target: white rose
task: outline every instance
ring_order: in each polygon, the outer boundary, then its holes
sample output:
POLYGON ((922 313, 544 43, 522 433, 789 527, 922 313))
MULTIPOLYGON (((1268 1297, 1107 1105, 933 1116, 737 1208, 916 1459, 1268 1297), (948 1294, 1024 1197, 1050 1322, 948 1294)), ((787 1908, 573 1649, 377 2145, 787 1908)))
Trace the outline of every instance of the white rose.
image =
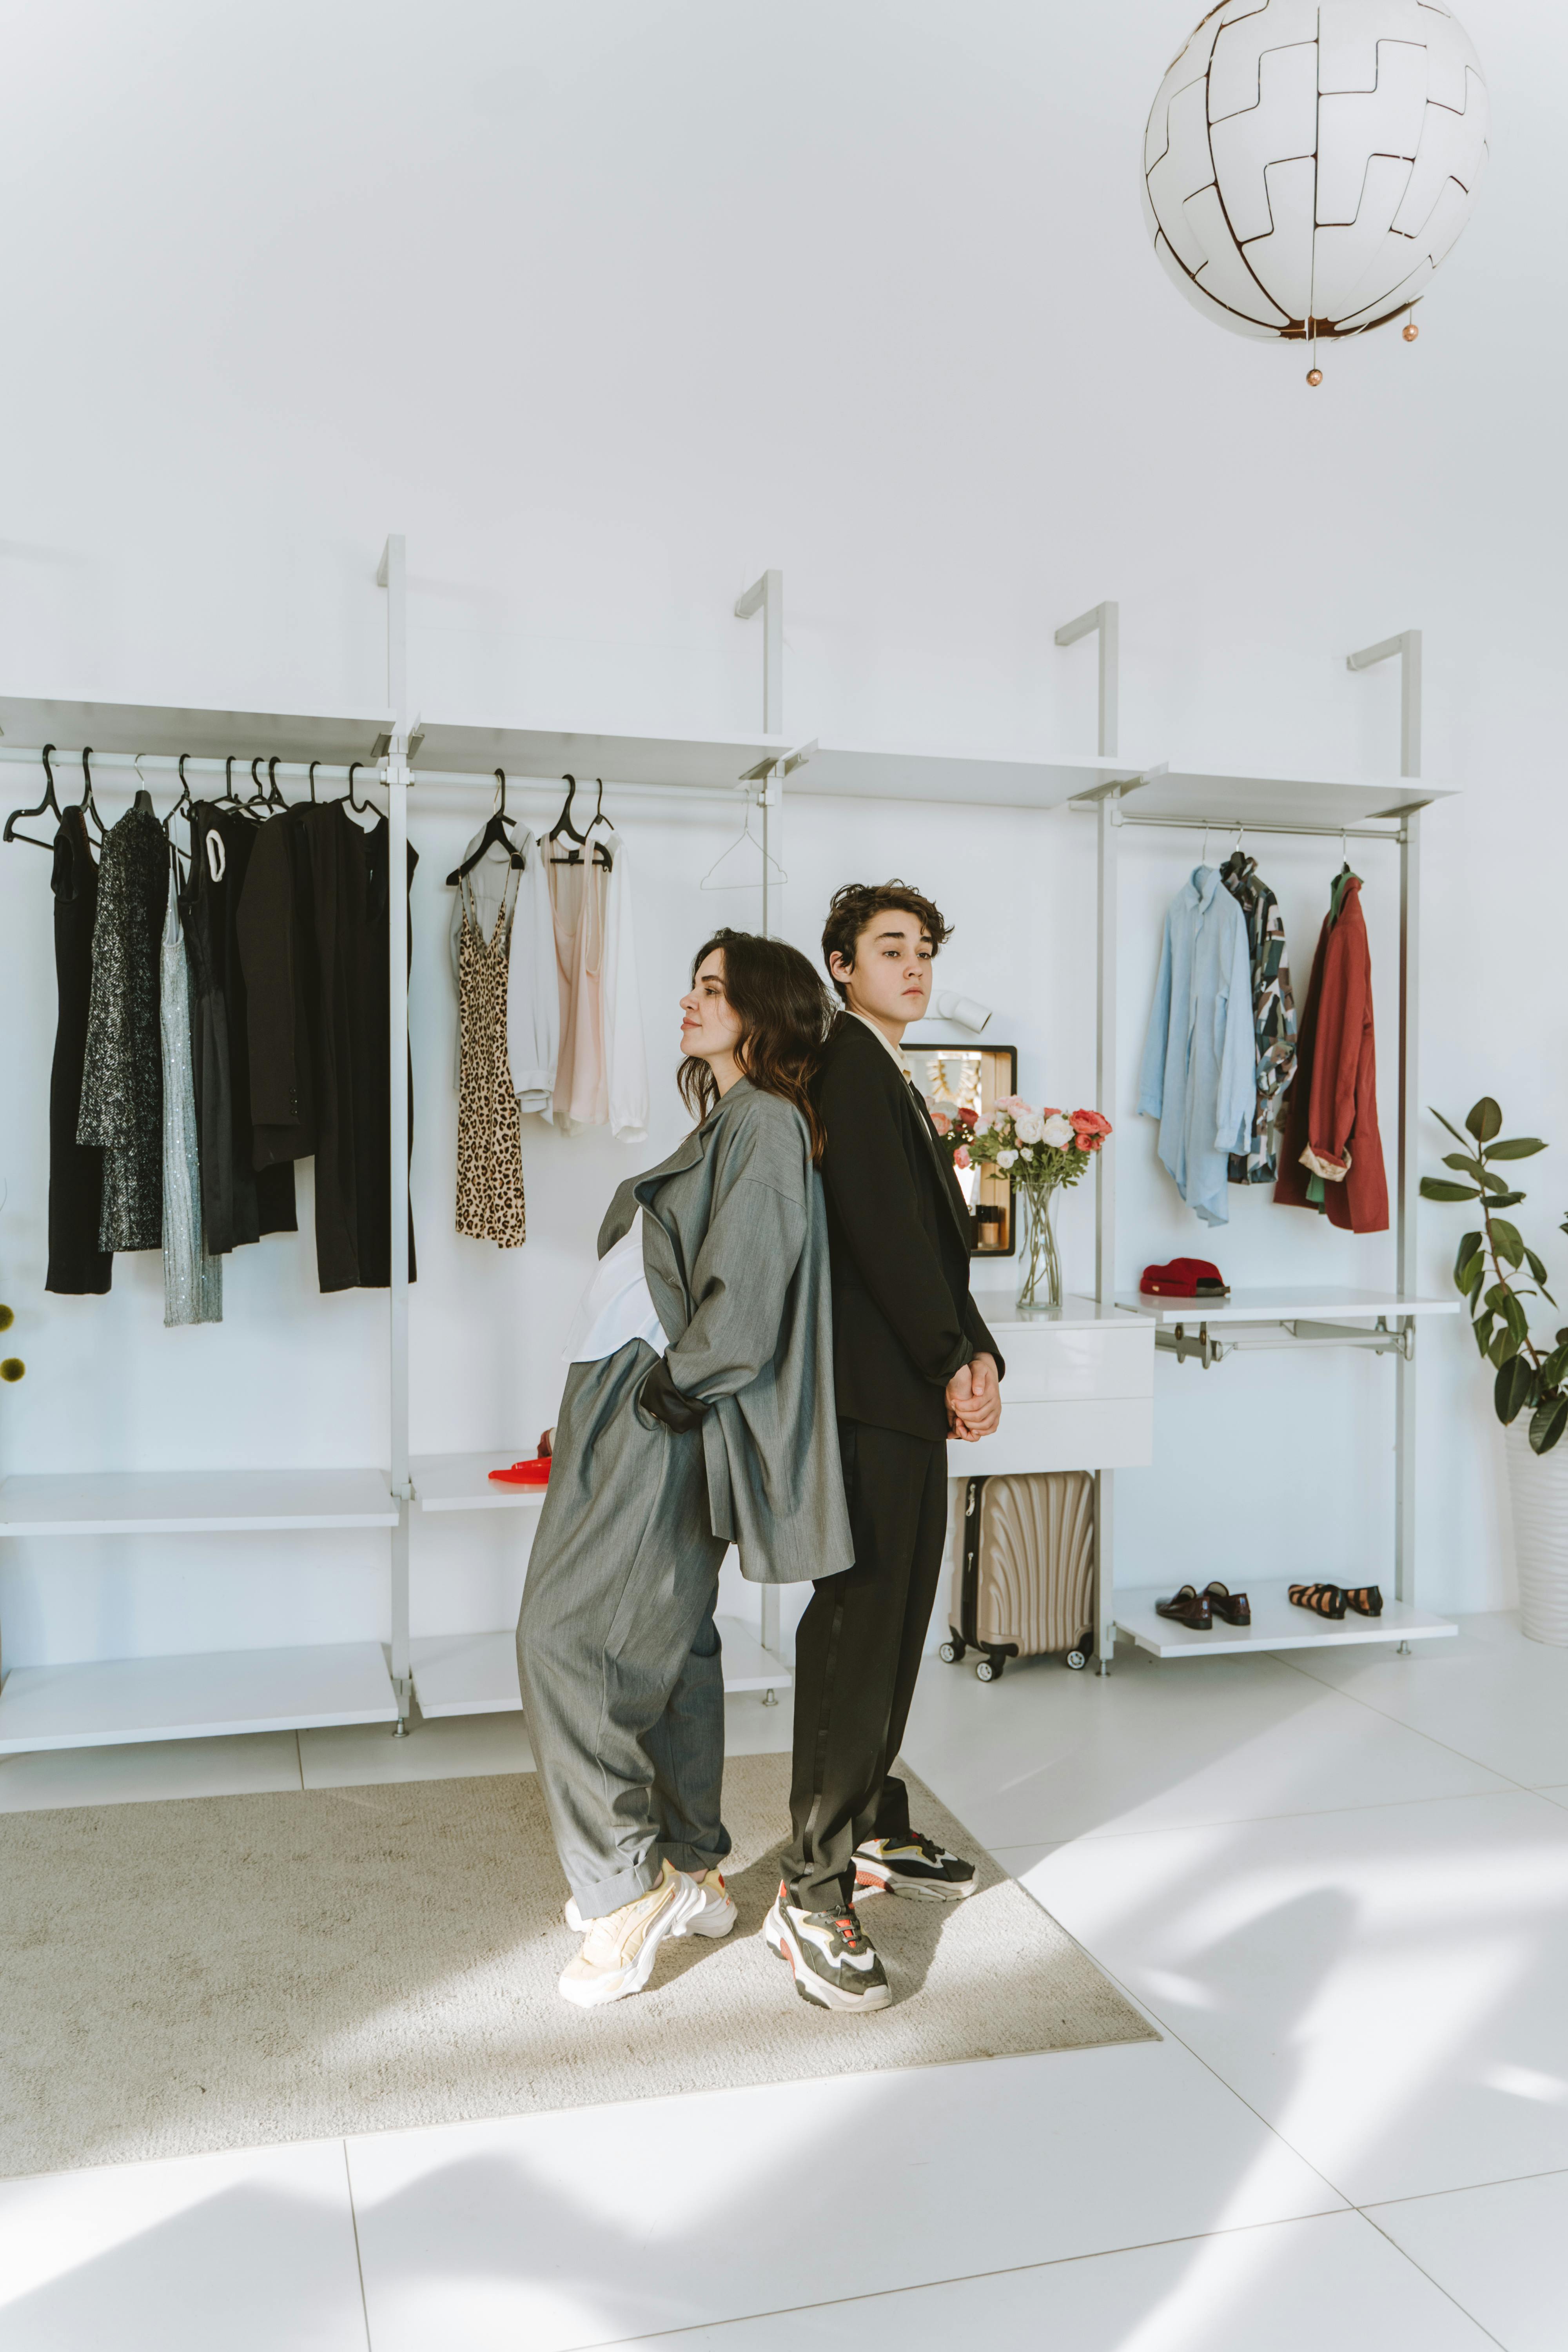
POLYGON ((1070 1121, 1064 1114, 1057 1113, 1044 1123, 1041 1138, 1045 1144, 1056 1149, 1066 1149, 1075 1141, 1075 1133, 1070 1121))
POLYGON ((1015 1122, 1016 1137, 1019 1142, 1026 1146, 1039 1143, 1042 1139, 1043 1123, 1038 1113, 1028 1112, 1017 1115, 1015 1122))
POLYGON ((1003 1170, 1010 1169, 1016 1162, 1018 1157, 1016 1150, 1009 1148, 1000 1150, 996 1156, 996 1165, 1003 1170))

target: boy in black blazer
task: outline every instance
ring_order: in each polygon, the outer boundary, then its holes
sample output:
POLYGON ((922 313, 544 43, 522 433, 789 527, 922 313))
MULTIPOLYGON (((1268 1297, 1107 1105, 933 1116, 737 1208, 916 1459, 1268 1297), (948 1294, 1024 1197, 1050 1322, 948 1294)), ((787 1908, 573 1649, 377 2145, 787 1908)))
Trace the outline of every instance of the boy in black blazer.
POLYGON ((976 1439, 997 1427, 1002 1360, 970 1294, 969 1221, 962 1190, 897 1050, 905 1028, 927 1011, 933 959, 951 929, 930 899, 898 881, 838 890, 822 939, 825 962, 846 1009, 828 1041, 812 1096, 826 1141, 822 1164, 829 1236, 838 1432, 856 1557, 852 1569, 818 1580, 796 1633, 792 1830, 780 1894, 765 1926, 769 1942, 790 1960, 801 1997, 832 2010, 881 2009, 892 1998, 885 1974, 854 1910, 858 1887, 938 1900, 960 1899, 973 1890, 974 1867, 921 1835, 910 1823, 907 1790, 890 1772, 906 1725, 945 1545, 948 1438, 976 1439))

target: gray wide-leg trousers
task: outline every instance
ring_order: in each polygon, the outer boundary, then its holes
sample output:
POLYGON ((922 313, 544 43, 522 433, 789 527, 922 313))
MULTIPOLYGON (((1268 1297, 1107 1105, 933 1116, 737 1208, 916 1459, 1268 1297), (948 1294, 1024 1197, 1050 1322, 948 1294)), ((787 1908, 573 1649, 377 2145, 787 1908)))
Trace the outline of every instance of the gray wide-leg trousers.
POLYGON ((731 1849, 721 1818, 724 1726, 721 1652, 713 1615, 725 1541, 711 1535, 700 1433, 675 1433, 637 1406, 636 1391, 656 1357, 640 1339, 605 1360, 571 1368, 557 1427, 552 1474, 528 1569, 517 1633, 520 1679, 529 1729, 561 1862, 584 1919, 601 1917, 651 1889, 667 1855, 675 1867, 696 1871, 719 1864, 731 1849))

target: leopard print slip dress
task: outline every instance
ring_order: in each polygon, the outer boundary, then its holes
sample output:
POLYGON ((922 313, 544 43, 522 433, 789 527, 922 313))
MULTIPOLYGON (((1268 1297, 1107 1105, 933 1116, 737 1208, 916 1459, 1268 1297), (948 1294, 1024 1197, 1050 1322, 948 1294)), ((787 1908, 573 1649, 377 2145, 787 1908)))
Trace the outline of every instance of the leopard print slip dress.
POLYGON ((462 877, 458 969, 460 1035, 456 1225, 457 1234, 512 1248, 525 1242, 526 1222, 519 1106, 511 1082, 507 1030, 510 943, 520 877, 511 871, 491 938, 486 941, 468 876, 462 877))

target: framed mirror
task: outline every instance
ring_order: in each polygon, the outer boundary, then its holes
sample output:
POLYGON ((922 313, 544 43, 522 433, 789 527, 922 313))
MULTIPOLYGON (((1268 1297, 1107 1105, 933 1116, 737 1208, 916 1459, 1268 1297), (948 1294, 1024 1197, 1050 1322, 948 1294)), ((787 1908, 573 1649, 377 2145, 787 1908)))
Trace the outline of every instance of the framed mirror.
MULTIPOLYGON (((996 1102, 1017 1092, 1017 1053, 1015 1047, 975 1045, 905 1045, 902 1059, 932 1112, 954 1120, 961 1110, 973 1112, 977 1127, 984 1129, 996 1102)), ((1016 1250, 1013 1180, 994 1169, 973 1167, 955 1171, 970 1209, 972 1255, 1012 1255, 1016 1250)))

